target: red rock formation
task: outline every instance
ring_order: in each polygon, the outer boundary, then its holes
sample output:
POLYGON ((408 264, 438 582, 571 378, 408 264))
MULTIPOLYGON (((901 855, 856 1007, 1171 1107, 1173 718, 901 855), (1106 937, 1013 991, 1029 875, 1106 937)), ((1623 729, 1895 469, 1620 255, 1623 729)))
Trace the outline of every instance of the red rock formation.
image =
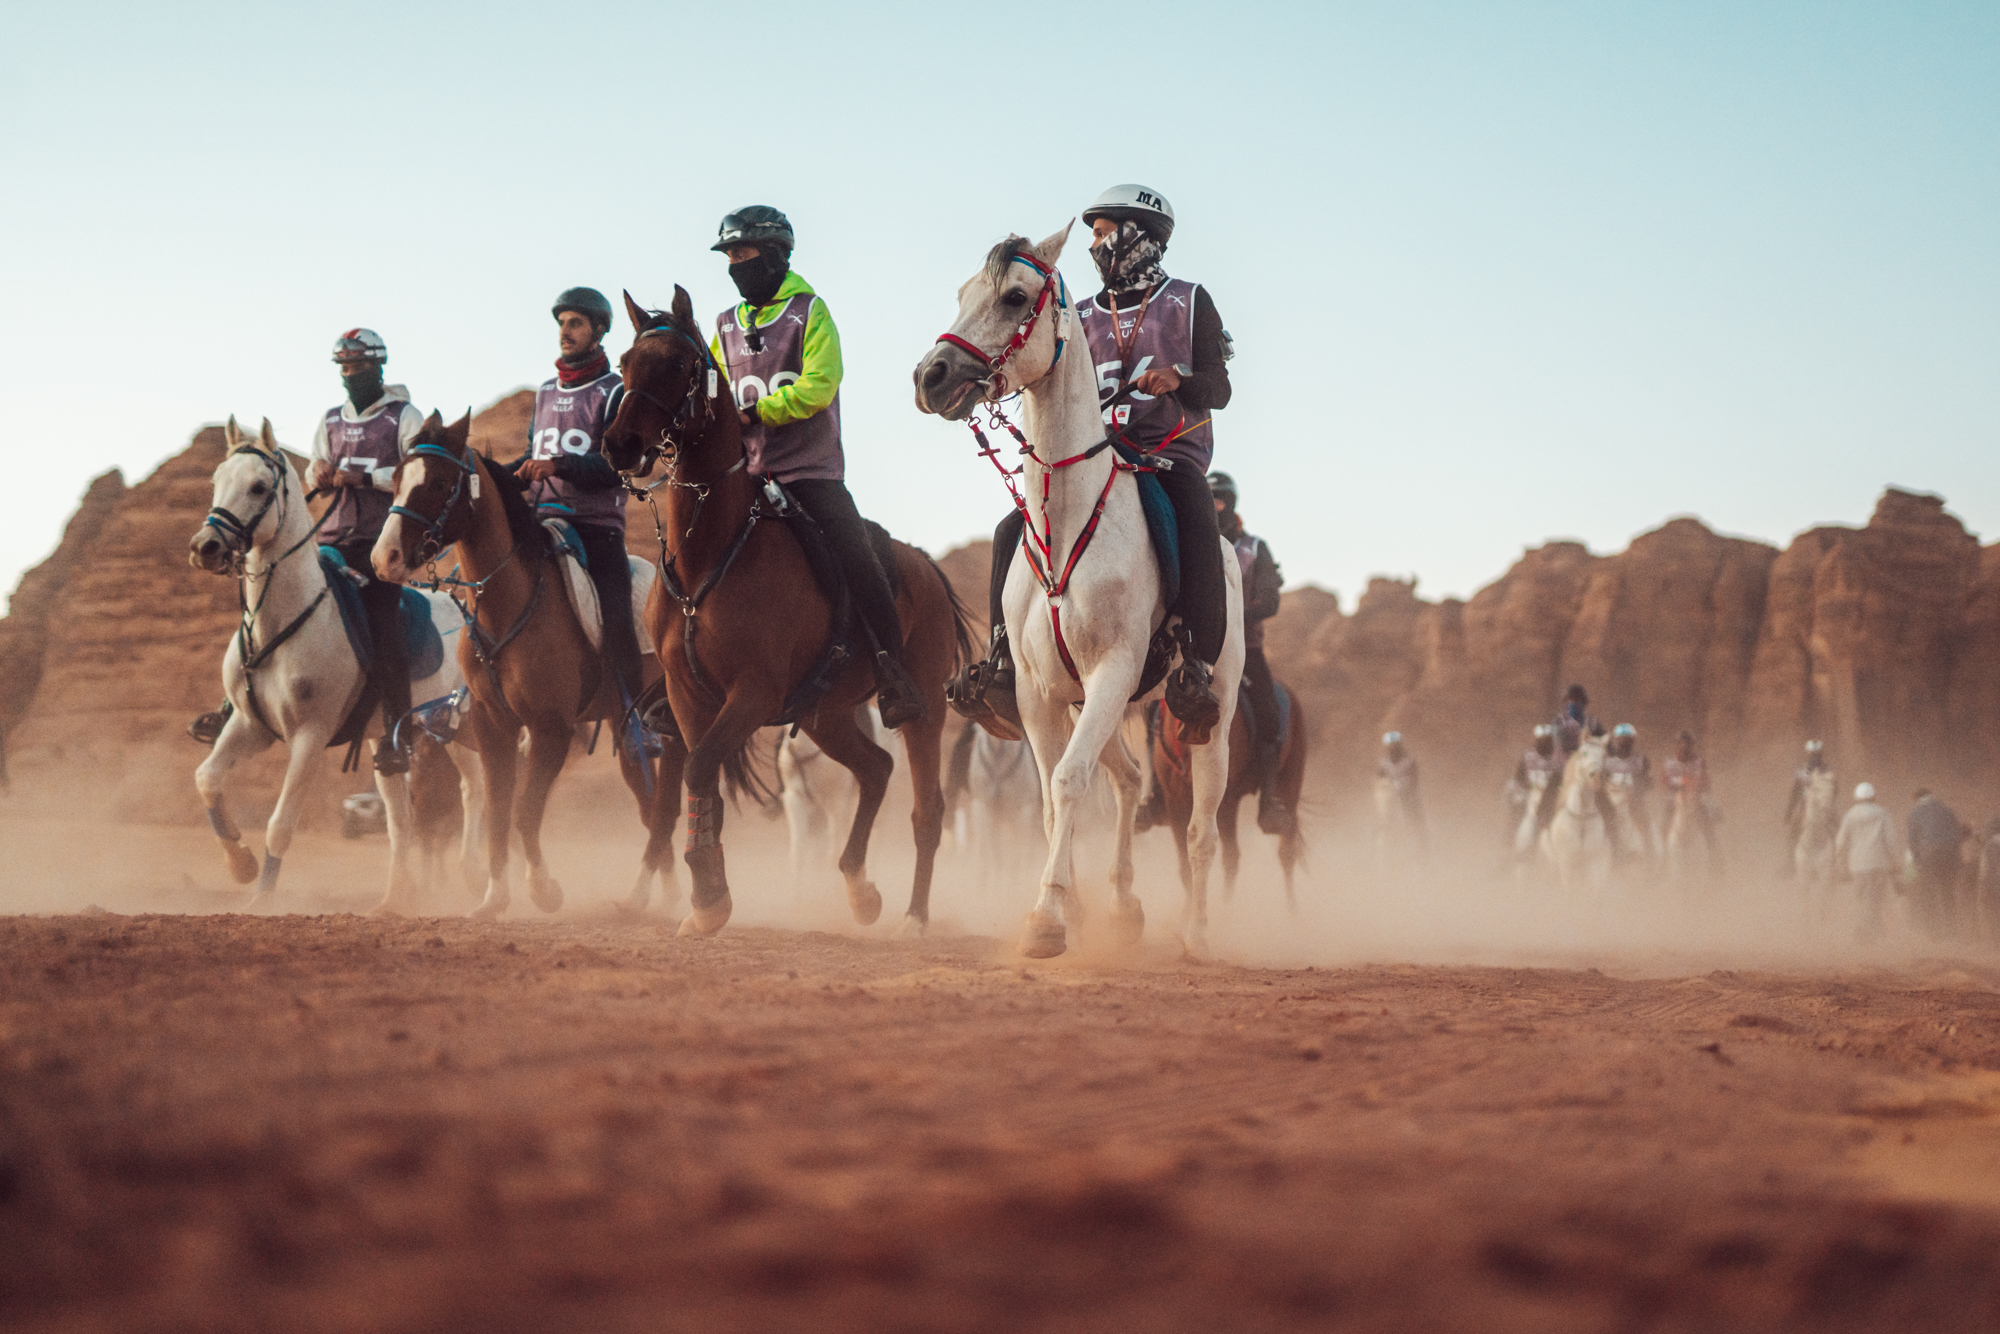
POLYGON ((50 633, 60 634, 67 614, 62 599, 69 580, 91 546, 126 486, 121 472, 115 468, 94 479, 67 525, 55 553, 22 576, 12 596, 5 619, 0 619, 0 734, 5 734, 20 722, 42 677, 50 633))

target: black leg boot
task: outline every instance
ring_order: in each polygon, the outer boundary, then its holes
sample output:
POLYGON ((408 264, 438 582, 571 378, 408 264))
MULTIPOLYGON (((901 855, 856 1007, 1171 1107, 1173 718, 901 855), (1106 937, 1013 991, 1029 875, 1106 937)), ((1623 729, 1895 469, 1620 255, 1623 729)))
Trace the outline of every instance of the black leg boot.
POLYGON ((967 664, 946 683, 946 700, 953 710, 1001 740, 1020 740, 1024 735, 1015 698, 1015 672, 1007 636, 1002 603, 1007 574, 1022 537, 1023 519, 1016 509, 1000 522, 994 534, 992 568, 989 583, 989 622, 992 627, 990 653, 984 661, 967 664))
POLYGON ((1280 745, 1274 741, 1260 741, 1257 745, 1257 760, 1260 776, 1260 783, 1257 821, 1260 831, 1269 835, 1283 836, 1291 832, 1296 818, 1295 813, 1278 790, 1278 771, 1280 760, 1280 745))

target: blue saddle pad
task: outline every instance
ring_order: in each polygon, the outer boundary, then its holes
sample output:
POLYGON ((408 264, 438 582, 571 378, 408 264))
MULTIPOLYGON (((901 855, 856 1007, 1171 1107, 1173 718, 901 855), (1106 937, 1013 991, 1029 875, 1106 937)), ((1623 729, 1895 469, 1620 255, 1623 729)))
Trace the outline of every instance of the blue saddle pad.
MULTIPOLYGON (((1278 715, 1277 726, 1278 745, 1282 748, 1288 742, 1292 713, 1292 695, 1282 682, 1273 681, 1276 698, 1278 715)), ((1238 706, 1245 718, 1253 746, 1260 741, 1264 729, 1263 721, 1258 718, 1251 698, 1247 691, 1239 691, 1238 706)))
MULTIPOLYGON (((366 673, 373 671, 373 646, 358 585, 349 574, 346 563, 335 549, 323 546, 318 549, 322 571, 331 590, 356 659, 366 673)), ((443 661, 443 640, 430 614, 429 602, 419 591, 407 587, 401 590, 401 615, 411 681, 425 679, 439 671, 443 661)))
MULTIPOLYGON (((1155 472, 1140 472, 1134 474, 1147 527, 1159 569, 1163 605, 1171 612, 1177 603, 1180 587, 1180 564, 1177 526, 1171 501, 1155 472)), ((1132 464, 1145 465, 1147 458, 1120 442, 1114 442, 1113 447, 1121 459, 1132 464)))
POLYGON ((544 525, 544 531, 550 531, 549 525, 552 521, 555 525, 552 536, 557 554, 569 553, 586 572, 589 566, 587 553, 574 527, 568 519, 559 514, 550 513, 551 506, 544 506, 538 514, 544 525))

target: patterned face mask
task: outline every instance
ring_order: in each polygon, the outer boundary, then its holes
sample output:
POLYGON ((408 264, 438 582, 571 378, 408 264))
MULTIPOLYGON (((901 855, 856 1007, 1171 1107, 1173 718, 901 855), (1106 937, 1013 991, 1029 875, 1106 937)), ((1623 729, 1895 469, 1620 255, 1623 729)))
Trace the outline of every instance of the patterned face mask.
POLYGON ((1166 246, 1135 222, 1128 220, 1120 223, 1117 233, 1093 244, 1091 257, 1107 289, 1114 294, 1142 292, 1163 281, 1166 276, 1159 262, 1166 246))

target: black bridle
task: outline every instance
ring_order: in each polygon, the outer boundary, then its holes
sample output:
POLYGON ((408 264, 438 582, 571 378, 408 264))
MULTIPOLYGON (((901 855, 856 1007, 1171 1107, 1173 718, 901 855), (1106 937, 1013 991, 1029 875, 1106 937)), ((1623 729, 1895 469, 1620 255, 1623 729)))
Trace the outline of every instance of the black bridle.
POLYGON ((696 353, 698 370, 706 370, 706 394, 701 373, 691 375, 685 395, 678 407, 672 407, 644 389, 627 384, 624 396, 647 402, 667 416, 668 422, 660 431, 658 444, 645 446, 633 469, 621 470, 631 486, 630 478, 647 473, 662 456, 670 452, 677 455, 682 447, 681 435, 691 427, 707 425, 711 411, 710 405, 718 394, 720 378, 719 370, 708 347, 676 326, 669 324, 645 330, 638 335, 638 341, 657 336, 674 336, 687 344, 696 353))

